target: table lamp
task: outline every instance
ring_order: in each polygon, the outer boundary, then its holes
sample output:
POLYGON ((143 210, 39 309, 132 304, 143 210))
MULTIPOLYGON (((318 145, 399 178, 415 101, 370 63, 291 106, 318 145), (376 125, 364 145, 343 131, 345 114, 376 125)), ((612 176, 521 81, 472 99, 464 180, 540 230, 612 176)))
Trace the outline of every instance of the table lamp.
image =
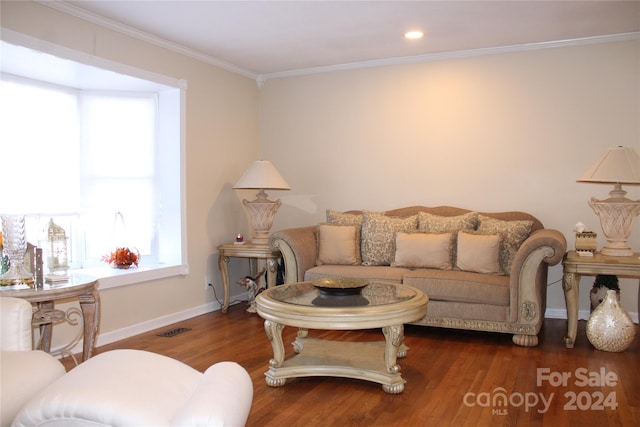
POLYGON ((250 217, 254 233, 251 239, 251 243, 264 245, 268 244, 270 230, 276 213, 281 204, 280 200, 273 201, 269 200, 265 190, 290 190, 290 187, 270 161, 262 160, 256 160, 248 168, 237 182, 233 188, 236 189, 258 189, 256 200, 252 201, 242 200, 250 217))
POLYGON ((588 203, 599 217, 607 243, 601 250, 602 255, 615 256, 633 256, 633 250, 628 246, 627 241, 631 233, 636 216, 640 214, 640 200, 634 201, 625 197, 626 191, 622 190, 622 184, 640 185, 640 157, 632 148, 619 146, 609 149, 576 181, 580 182, 607 183, 615 184, 609 198, 603 201, 592 197, 588 203))

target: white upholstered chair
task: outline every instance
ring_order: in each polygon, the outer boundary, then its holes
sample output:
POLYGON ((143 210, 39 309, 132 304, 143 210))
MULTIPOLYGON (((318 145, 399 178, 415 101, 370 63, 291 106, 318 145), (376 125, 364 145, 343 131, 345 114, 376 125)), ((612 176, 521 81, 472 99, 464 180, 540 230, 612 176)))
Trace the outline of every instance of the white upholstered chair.
POLYGON ((27 301, 16 298, 0 298, 0 422, 2 427, 9 426, 17 413, 26 402, 38 392, 65 374, 65 368, 60 362, 45 352, 38 350, 32 350, 32 305, 27 301))
POLYGON ((32 306, 24 300, 0 297, 0 379, 1 385, 0 404, 1 426, 184 426, 245 426, 253 398, 253 386, 247 371, 235 362, 218 362, 202 373, 172 358, 140 350, 113 350, 93 357, 66 373, 64 367, 57 359, 42 351, 32 350, 31 324, 32 306))

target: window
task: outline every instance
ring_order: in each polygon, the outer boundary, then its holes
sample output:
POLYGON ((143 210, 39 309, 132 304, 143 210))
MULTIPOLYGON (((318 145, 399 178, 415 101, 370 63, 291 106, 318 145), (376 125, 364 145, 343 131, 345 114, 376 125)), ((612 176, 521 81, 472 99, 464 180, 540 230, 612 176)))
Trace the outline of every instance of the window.
POLYGON ((33 242, 41 240, 51 217, 68 232, 70 266, 74 269, 82 269, 101 278, 102 288, 187 272, 183 200, 182 117, 183 92, 180 88, 105 70, 2 42, 3 59, 0 86, 0 153, 2 158, 4 183, 14 184, 0 198, 0 212, 5 202, 24 209, 24 213, 38 213, 28 217, 28 241, 33 242), (135 247, 141 254, 140 268, 123 272, 111 270, 99 259, 119 245, 135 247), (33 64, 31 72, 24 64, 33 64), (75 73, 64 72, 74 67, 75 73))

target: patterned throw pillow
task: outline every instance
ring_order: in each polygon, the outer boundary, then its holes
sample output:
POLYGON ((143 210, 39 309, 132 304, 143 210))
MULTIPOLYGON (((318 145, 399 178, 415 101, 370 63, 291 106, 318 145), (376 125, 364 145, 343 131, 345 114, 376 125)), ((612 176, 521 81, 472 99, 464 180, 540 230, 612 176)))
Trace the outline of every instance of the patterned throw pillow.
POLYGON ((325 224, 320 224, 316 230, 316 239, 318 246, 318 256, 316 262, 317 265, 327 264, 332 265, 360 265, 360 228, 357 226, 344 226, 325 224))
POLYGON ((361 256, 363 265, 390 265, 394 258, 395 252, 394 236, 396 232, 409 232, 417 230, 417 215, 404 218, 387 216, 378 212, 364 211, 361 233, 361 256))
POLYGON ((457 242, 457 252, 456 267, 461 270, 487 274, 499 274, 500 270, 499 255, 501 239, 499 235, 489 235, 473 234, 465 232, 459 232, 457 242))
POLYGON ((477 230, 479 234, 498 234, 501 236, 500 257, 501 273, 505 275, 510 275, 511 268, 514 256, 522 244, 527 238, 531 232, 533 222, 528 220, 523 220, 505 221, 481 215, 479 215, 479 225, 477 230))
POLYGON ((432 268, 446 270, 452 270, 450 254, 453 237, 453 233, 441 233, 437 234, 425 233, 408 233, 396 232, 395 257, 392 266, 410 268, 432 268))
POLYGON ((331 224, 342 225, 355 225, 359 226, 362 224, 363 216, 362 214, 355 214, 345 213, 335 210, 331 209, 327 209, 326 214, 327 222, 331 224))
POLYGON ((478 224, 478 212, 471 212, 457 216, 441 216, 432 214, 425 212, 418 212, 418 230, 429 233, 441 233, 456 232, 460 230, 475 230, 478 224))

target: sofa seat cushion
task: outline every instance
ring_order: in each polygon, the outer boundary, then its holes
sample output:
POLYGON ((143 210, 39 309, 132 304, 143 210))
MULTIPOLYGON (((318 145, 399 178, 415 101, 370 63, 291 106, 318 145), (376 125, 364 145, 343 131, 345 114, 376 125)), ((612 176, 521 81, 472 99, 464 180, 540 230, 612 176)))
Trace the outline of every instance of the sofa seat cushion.
POLYGON ((326 278, 351 278, 364 279, 376 281, 383 281, 393 283, 402 283, 404 275, 412 270, 402 268, 398 268, 387 266, 362 266, 340 265, 319 265, 307 270, 304 277, 304 281, 311 281, 326 278))
POLYGON ((500 306, 509 306, 510 302, 509 288, 511 280, 506 276, 485 274, 461 271, 447 271, 431 269, 418 269, 405 273, 403 280, 403 284, 415 287, 426 293, 431 301, 444 301, 485 304, 500 306))

